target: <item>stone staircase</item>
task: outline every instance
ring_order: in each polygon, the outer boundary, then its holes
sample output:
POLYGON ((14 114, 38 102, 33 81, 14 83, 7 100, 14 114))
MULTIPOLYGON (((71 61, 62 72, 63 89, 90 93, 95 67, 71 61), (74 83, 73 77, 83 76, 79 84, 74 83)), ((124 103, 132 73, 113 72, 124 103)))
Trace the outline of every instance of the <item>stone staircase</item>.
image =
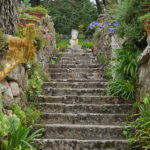
POLYGON ((129 150, 128 143, 123 134, 123 128, 130 128, 126 124, 126 120, 129 114, 132 113, 132 105, 126 103, 122 100, 116 97, 105 96, 107 85, 107 81, 104 75, 102 66, 99 65, 97 60, 95 56, 91 53, 76 53, 72 54, 68 53, 60 53, 53 55, 53 59, 60 57, 60 60, 54 65, 50 64, 51 80, 52 81, 44 83, 43 88, 43 95, 40 96, 40 106, 42 110, 42 121, 46 130, 44 137, 44 139, 40 139, 44 144, 45 147, 44 150, 129 150))

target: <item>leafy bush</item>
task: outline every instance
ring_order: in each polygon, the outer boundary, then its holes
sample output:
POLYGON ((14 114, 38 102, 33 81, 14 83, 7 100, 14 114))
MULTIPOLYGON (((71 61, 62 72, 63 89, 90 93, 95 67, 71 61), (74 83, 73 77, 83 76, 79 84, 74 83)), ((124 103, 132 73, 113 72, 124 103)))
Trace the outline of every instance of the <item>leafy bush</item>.
POLYGON ((63 1, 65 0, 61 0, 57 1, 45 1, 43 2, 45 7, 48 11, 51 16, 53 16, 53 19, 57 33, 60 33, 69 35, 72 29, 78 29, 78 26, 81 25, 85 27, 84 34, 86 34, 88 30, 88 27, 90 23, 92 20, 96 20, 98 15, 97 12, 97 10, 94 4, 89 0, 81 0, 79 1, 75 0, 71 0, 63 1))
POLYGON ((93 43, 91 41, 79 40, 79 45, 83 46, 81 47, 84 48, 92 48, 93 47, 93 43))
POLYGON ((21 0, 20 6, 18 7, 25 8, 30 7, 31 6, 30 1, 31 0, 21 0))
POLYGON ((97 58, 100 64, 103 65, 108 65, 109 63, 109 59, 106 57, 105 57, 103 52, 102 51, 100 52, 99 53, 97 58))
POLYGON ((107 66, 104 70, 104 73, 108 79, 112 79, 113 78, 112 75, 112 66, 110 64, 108 65, 107 66))
POLYGON ((45 14, 48 14, 48 12, 45 8, 39 7, 32 7, 25 9, 26 14, 27 13, 32 12, 37 12, 45 14))
POLYGON ((48 74, 47 73, 43 73, 41 78, 43 82, 48 82, 49 80, 48 74))
POLYGON ((12 110, 15 115, 17 115, 18 119, 19 117, 20 119, 22 122, 22 123, 26 124, 26 115, 24 111, 23 112, 20 106, 15 104, 15 105, 12 106, 12 110))
POLYGON ((13 105, 12 108, 13 113, 19 118, 24 125, 29 125, 34 124, 39 122, 40 118, 40 111, 33 106, 35 105, 27 106, 25 107, 23 111, 19 105, 13 105))
POLYGON ((114 79, 109 82, 108 94, 114 96, 118 96, 124 99, 130 100, 131 98, 131 100, 135 98, 135 89, 134 82, 129 80, 114 79))
POLYGON ((26 107, 25 109, 26 119, 26 123, 29 124, 34 124, 39 122, 40 118, 40 111, 33 106, 29 106, 31 107, 26 107))
POLYGON ((124 47, 121 49, 117 49, 116 52, 116 57, 114 59, 116 64, 115 64, 114 68, 113 68, 116 73, 117 77, 117 78, 128 79, 130 78, 135 79, 137 70, 138 69, 137 58, 137 57, 139 53, 137 50, 132 50, 130 47, 126 46, 128 47, 124 47))
POLYGON ((43 37, 40 37, 40 35, 36 34, 35 38, 36 44, 36 49, 39 50, 43 49, 44 47, 44 42, 43 37))
POLYGON ((138 23, 138 17, 139 17, 144 14, 141 3, 142 2, 146 1, 144 0, 121 0, 121 2, 116 5, 114 5, 114 9, 110 9, 110 12, 112 16, 114 21, 119 23, 118 27, 117 28, 117 33, 120 37, 125 38, 126 38, 133 43, 134 43, 142 48, 146 47, 145 42, 146 35, 143 31, 143 23, 138 23))
POLYGON ((66 47, 70 44, 69 40, 65 39, 62 39, 64 40, 59 40, 61 41, 57 42, 56 46, 59 50, 59 51, 63 52, 68 48, 66 47))
POLYGON ((31 75, 31 80, 30 78, 29 82, 26 93, 27 93, 28 100, 36 102, 37 101, 37 97, 42 93, 42 80, 39 75, 38 72, 34 71, 32 77, 31 75))
POLYGON ((2 112, 0 115, 0 126, 1 124, 0 129, 0 136, 1 138, 5 137, 9 135, 18 128, 21 123, 19 118, 15 115, 8 116, 3 114, 2 112))
POLYGON ((26 90, 27 99, 31 101, 35 101, 34 100, 36 101, 38 96, 42 93, 42 87, 43 81, 46 82, 49 80, 48 74, 47 74, 44 72, 43 72, 39 63, 35 61, 34 60, 31 64, 31 66, 28 70, 28 74, 30 79, 29 82, 29 84, 26 90))
POLYGON ((137 49, 132 45, 130 45, 129 43, 125 45, 124 46, 122 49, 117 49, 116 52, 116 56, 115 56, 112 68, 112 74, 115 74, 115 79, 109 82, 108 94, 114 96, 119 96, 123 98, 124 99, 135 99, 135 83, 136 75, 138 67, 137 61, 137 57, 139 53, 137 49))
POLYGON ((0 115, 2 112, 3 105, 2 102, 2 96, 0 92, 0 115))
POLYGON ((8 138, 7 140, 3 140, 2 143, 1 150, 35 150, 35 148, 30 144, 34 143, 33 140, 34 139, 37 137, 39 137, 41 134, 38 133, 42 130, 38 130, 33 133, 30 136, 29 133, 31 132, 32 126, 28 127, 24 126, 20 124, 20 126, 13 132, 11 134, 8 138))
POLYGON ((135 150, 138 146, 139 147, 142 149, 142 148, 146 150, 150 149, 150 141, 149 143, 150 135, 150 108, 149 110, 150 106, 150 94, 147 94, 145 98, 144 97, 143 102, 138 102, 138 111, 139 109, 138 113, 132 115, 135 117, 136 115, 137 119, 134 121, 129 123, 129 125, 135 128, 135 133, 133 133, 131 137, 132 141, 136 142, 136 145, 135 150))

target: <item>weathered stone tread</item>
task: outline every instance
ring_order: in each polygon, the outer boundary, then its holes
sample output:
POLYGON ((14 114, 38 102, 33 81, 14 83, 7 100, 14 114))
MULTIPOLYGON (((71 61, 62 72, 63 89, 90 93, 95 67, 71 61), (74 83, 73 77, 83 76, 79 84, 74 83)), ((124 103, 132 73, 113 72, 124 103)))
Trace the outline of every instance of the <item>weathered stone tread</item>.
POLYGON ((81 124, 98 125, 123 125, 127 123, 127 118, 128 114, 108 114, 92 113, 82 113, 78 114, 72 113, 46 113, 41 115, 42 121, 43 122, 47 124, 49 123, 54 124, 61 124, 59 123, 68 124, 81 124))
POLYGON ((45 114, 45 112, 48 113, 87 113, 85 112, 94 113, 117 113, 128 114, 132 113, 132 105, 128 104, 106 104, 102 105, 90 104, 67 104, 51 103, 40 103, 40 106, 44 109, 42 109, 45 114))

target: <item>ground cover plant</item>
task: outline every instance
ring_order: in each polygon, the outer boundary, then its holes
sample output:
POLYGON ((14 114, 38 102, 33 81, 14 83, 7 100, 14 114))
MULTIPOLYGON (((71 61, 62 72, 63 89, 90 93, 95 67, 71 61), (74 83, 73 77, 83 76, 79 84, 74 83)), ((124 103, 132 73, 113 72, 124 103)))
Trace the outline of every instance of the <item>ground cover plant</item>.
POLYGON ((21 110, 19 106, 15 105, 14 104, 13 109, 14 113, 9 113, 11 114, 7 115, 3 113, 2 97, 0 94, 0 122, 1 126, 0 127, 0 144, 1 150, 35 150, 34 146, 33 145, 34 142, 33 139, 40 136, 41 129, 34 132, 32 134, 30 133, 32 128, 34 128, 31 126, 28 127, 22 122, 25 118, 25 113, 21 110))
POLYGON ((149 150, 150 146, 149 140, 150 138, 150 133, 149 129, 150 125, 150 109, 149 111, 150 105, 150 95, 148 92, 142 102, 136 101, 134 105, 136 106, 136 108, 134 112, 131 116, 131 119, 132 117, 134 121, 130 121, 129 124, 129 126, 133 127, 135 130, 134 132, 130 131, 124 131, 124 133, 129 141, 131 145, 133 150, 140 149, 145 150, 149 150))

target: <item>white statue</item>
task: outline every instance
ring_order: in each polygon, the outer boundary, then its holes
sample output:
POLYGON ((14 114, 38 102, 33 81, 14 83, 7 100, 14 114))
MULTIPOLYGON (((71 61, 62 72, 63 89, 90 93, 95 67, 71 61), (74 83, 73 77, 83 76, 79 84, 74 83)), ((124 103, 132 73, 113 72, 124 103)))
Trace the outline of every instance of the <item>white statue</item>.
POLYGON ((73 48, 78 46, 78 36, 79 32, 77 30, 73 29, 71 33, 71 37, 72 37, 70 41, 71 47, 73 48))

